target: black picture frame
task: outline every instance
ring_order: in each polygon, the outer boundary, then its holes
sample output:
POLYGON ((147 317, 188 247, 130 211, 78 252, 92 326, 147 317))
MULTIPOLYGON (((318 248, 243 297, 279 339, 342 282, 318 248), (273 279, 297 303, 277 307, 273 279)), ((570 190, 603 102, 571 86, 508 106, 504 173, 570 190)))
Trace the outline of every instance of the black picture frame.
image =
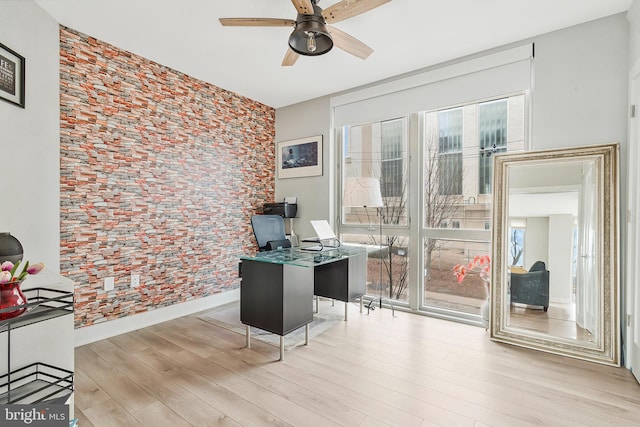
POLYGON ((0 43, 0 99, 18 106, 25 109, 25 58, 6 46, 0 43))

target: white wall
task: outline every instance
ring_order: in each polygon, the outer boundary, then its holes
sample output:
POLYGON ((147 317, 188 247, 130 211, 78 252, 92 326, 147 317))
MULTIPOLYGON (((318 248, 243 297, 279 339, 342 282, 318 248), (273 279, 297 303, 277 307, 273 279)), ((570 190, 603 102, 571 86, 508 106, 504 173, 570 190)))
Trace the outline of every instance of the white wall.
POLYGON ((533 98, 532 149, 541 149, 576 146, 615 142, 623 143, 621 148, 626 152, 627 126, 628 25, 624 13, 535 37, 535 69, 533 98))
MULTIPOLYGON (((0 231, 9 231, 21 241, 25 252, 25 258, 33 262, 43 261, 47 266, 40 275, 27 279, 22 287, 49 287, 72 292, 73 284, 59 276, 59 206, 60 202, 59 155, 59 25, 32 0, 2 0, 0 4, 0 42, 25 58, 25 109, 0 101, 0 151, 2 155, 2 206, 0 210, 0 231)), ((38 361, 72 370, 74 365, 74 344, 73 315, 69 315, 15 330, 11 336, 13 369, 38 361)), ((0 373, 5 373, 7 336, 0 333, 0 373)))
POLYGON ((59 272, 59 162, 59 28, 56 22, 31 0, 2 0, 0 4, 0 42, 25 58, 26 82, 25 109, 0 100, 0 151, 2 155, 2 190, 3 200, 0 212, 0 231, 9 231, 22 242, 25 253, 25 258, 33 262, 43 261, 48 269, 59 272))
POLYGON ((549 244, 547 269, 550 271, 550 299, 552 302, 571 303, 572 266, 573 216, 567 214, 549 215, 549 244))
POLYGON ((630 24, 629 53, 629 61, 630 69, 640 58, 640 1, 634 0, 627 14, 627 18, 630 24))
POLYGON ((275 201, 282 202, 285 196, 297 196, 298 200, 297 218, 292 222, 296 236, 304 238, 316 236, 308 221, 314 219, 327 219, 333 224, 330 215, 333 196, 333 173, 330 168, 333 151, 330 146, 329 97, 323 97, 303 103, 281 108, 276 110, 276 143, 310 136, 323 135, 323 175, 319 176, 299 178, 277 179, 276 186, 275 201))
POLYGON ((538 261, 544 262, 548 270, 549 258, 549 217, 531 217, 526 219, 526 231, 524 253, 524 268, 529 270, 534 263, 538 261))
MULTIPOLYGON (((587 145, 615 142, 620 142, 620 194, 627 195, 627 180, 628 132, 627 128, 628 106, 628 84, 629 26, 625 14, 618 14, 613 16, 536 37, 535 72, 535 82, 533 96, 532 149, 541 149, 587 145)), ((621 248, 626 246, 626 221, 620 221, 621 248)), ((626 212, 627 199, 623 196, 620 200, 620 213, 626 212)), ((625 255, 621 254, 623 272, 625 255)))

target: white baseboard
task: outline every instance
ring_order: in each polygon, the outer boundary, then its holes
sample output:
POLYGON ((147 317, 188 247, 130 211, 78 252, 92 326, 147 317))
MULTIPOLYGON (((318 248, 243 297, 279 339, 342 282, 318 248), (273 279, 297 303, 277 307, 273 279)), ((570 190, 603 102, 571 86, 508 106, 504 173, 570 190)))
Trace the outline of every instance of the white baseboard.
POLYGON ((240 292, 238 288, 230 291, 166 307, 161 308, 138 314, 77 329, 74 331, 74 343, 76 347, 112 337, 173 319, 195 313, 228 303, 236 301, 240 299, 240 292))
POLYGON ((571 298, 550 298, 550 303, 564 304, 565 305, 570 304, 572 303, 571 298))

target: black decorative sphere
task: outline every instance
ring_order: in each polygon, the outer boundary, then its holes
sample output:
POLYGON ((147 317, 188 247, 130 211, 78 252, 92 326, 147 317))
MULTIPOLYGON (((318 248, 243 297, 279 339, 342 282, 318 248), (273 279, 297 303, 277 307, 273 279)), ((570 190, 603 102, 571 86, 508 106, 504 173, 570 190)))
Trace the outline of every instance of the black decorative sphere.
POLYGON ((8 232, 0 232, 0 264, 6 262, 4 261, 9 261, 15 264, 23 259, 23 248, 19 240, 13 236, 8 232))

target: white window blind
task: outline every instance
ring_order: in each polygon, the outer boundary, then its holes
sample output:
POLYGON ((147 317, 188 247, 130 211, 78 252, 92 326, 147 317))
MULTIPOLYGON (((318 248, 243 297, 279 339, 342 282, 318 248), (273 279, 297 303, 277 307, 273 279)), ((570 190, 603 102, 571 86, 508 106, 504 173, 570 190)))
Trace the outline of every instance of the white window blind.
POLYGON ((335 127, 365 123, 400 117, 413 112, 426 111, 531 89, 531 73, 533 53, 533 44, 529 44, 427 71, 425 72, 333 97, 330 102, 333 109, 333 119, 335 127))

